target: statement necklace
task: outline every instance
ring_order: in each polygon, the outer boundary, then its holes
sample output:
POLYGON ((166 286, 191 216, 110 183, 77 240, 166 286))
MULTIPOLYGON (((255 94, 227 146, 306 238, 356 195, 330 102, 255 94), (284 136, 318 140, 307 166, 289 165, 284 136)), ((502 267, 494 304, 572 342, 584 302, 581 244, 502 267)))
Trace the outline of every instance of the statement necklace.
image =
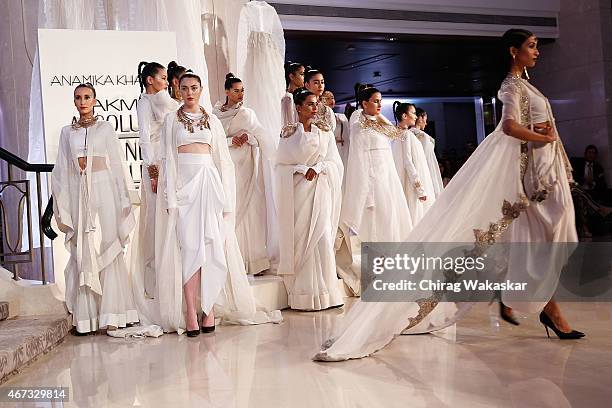
POLYGON ((80 128, 87 128, 93 125, 97 122, 97 118, 94 116, 88 116, 84 118, 82 116, 78 121, 72 124, 72 129, 76 130, 80 128))
POLYGON ((177 118, 180 123, 182 123, 186 130, 187 130, 191 133, 194 133, 194 125, 201 130, 205 129, 210 129, 209 120, 209 116, 206 112, 203 107, 199 107, 200 112, 202 115, 202 117, 196 121, 190 118, 181 106, 177 111, 177 118))

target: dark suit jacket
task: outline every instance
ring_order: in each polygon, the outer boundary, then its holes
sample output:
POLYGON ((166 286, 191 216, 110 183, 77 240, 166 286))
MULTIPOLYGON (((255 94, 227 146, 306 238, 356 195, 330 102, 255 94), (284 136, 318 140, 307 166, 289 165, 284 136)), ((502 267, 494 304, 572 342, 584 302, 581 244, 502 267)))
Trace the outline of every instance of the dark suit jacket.
MULTIPOLYGON (((600 192, 607 190, 607 185, 606 183, 604 170, 602 166, 597 162, 593 162, 593 180, 595 184, 593 190, 600 192)), ((573 168, 573 176, 575 181, 581 186, 584 182, 585 172, 585 168, 586 162, 584 158, 573 158, 570 160, 573 168)))

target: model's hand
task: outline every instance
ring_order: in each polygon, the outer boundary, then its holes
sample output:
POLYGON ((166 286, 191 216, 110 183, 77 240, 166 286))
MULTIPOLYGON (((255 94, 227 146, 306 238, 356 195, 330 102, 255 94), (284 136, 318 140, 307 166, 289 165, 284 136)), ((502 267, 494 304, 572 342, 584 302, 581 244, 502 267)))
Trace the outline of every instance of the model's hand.
POLYGON ((232 139, 232 144, 236 146, 236 147, 240 147, 246 143, 248 139, 248 134, 244 133, 242 133, 242 134, 234 136, 232 139))
POLYGON ((546 143, 550 143, 555 141, 559 138, 556 132, 552 126, 547 126, 545 127, 535 128, 534 131, 542 136, 543 138, 542 142, 546 143))
POLYGON ((420 199, 419 200, 423 202, 425 202, 427 200, 427 196, 422 196, 418 198, 420 199))
POLYGON ((151 181, 151 186, 152 192, 156 194, 157 193, 158 179, 156 178, 152 178, 151 181))
POLYGON ((305 177, 308 181, 312 181, 317 175, 316 171, 312 168, 309 168, 305 175, 305 177))

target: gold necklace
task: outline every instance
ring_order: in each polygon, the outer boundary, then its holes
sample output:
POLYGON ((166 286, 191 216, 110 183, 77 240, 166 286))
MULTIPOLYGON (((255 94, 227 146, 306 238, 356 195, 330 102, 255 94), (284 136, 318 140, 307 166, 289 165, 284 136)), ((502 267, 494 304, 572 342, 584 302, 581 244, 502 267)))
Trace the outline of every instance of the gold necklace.
POLYGON ((93 116, 88 116, 84 118, 80 117, 78 121, 72 124, 72 128, 75 130, 81 128, 87 128, 93 125, 97 122, 97 117, 93 116))
POLYGON ((183 124, 183 125, 190 133, 194 133, 194 125, 201 130, 205 129, 210 129, 209 116, 206 112, 203 107, 199 107, 200 112, 203 116, 197 122, 193 119, 189 118, 184 110, 184 106, 181 106, 177 111, 177 118, 179 122, 183 124))
POLYGON ((231 109, 239 109, 243 104, 243 102, 242 101, 231 107, 227 105, 229 104, 223 104, 220 109, 221 112, 225 112, 231 109))

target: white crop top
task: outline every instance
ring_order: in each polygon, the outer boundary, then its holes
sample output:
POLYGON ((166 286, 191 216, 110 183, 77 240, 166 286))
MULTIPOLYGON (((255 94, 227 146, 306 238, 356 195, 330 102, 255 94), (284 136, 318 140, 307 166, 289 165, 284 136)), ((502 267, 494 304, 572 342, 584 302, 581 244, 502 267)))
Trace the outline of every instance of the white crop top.
POLYGON ((527 88, 529 96, 531 111, 531 120, 533 124, 543 123, 551 120, 549 116, 546 102, 545 98, 533 92, 531 89, 527 88))
MULTIPOLYGON (((192 133, 187 130, 184 126, 180 126, 178 132, 176 136, 177 143, 177 147, 194 143, 201 143, 208 144, 212 147, 212 139, 213 135, 210 129, 204 128, 202 130, 194 124, 194 132, 192 133)), ((184 112, 188 117, 196 122, 202 118, 202 113, 196 113, 184 112)))
POLYGON ((76 158, 83 157, 87 157, 86 146, 86 137, 89 132, 88 128, 79 128, 71 131, 69 139, 71 154, 76 158))

